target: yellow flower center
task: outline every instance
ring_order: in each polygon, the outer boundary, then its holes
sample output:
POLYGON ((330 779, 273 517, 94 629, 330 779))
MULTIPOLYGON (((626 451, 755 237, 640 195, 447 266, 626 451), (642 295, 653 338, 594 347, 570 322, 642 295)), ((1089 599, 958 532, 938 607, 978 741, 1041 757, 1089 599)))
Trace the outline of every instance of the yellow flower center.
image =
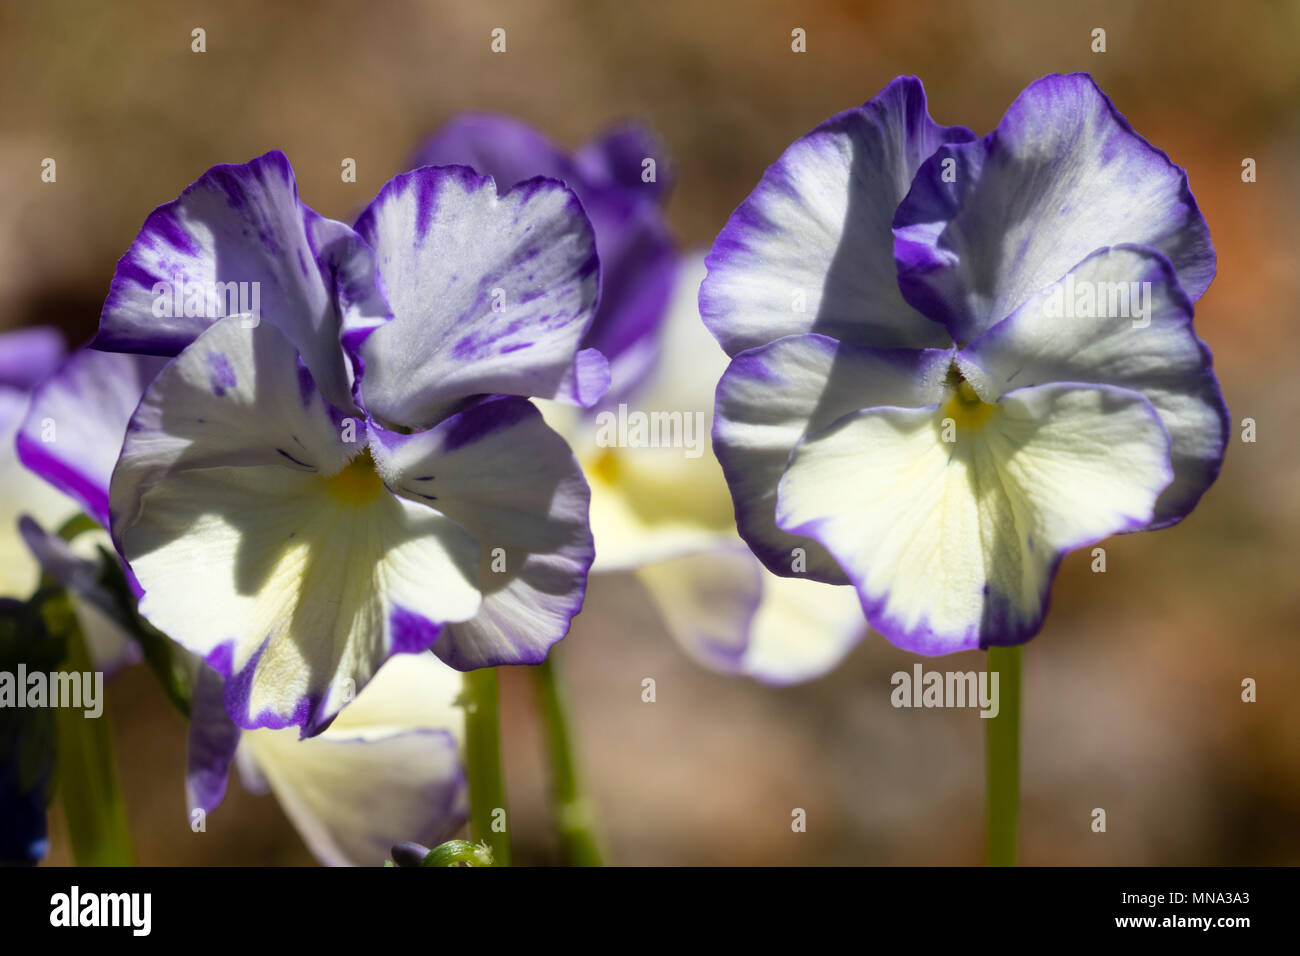
POLYGON ((378 497, 384 488, 383 480, 377 472, 369 450, 365 449, 336 474, 325 479, 327 491, 334 500, 345 505, 360 505, 369 503, 378 497))
POLYGON ((942 418, 951 418, 958 429, 974 429, 983 426, 996 410, 996 405, 983 402, 967 381, 961 380, 957 384, 952 396, 942 409, 942 418))

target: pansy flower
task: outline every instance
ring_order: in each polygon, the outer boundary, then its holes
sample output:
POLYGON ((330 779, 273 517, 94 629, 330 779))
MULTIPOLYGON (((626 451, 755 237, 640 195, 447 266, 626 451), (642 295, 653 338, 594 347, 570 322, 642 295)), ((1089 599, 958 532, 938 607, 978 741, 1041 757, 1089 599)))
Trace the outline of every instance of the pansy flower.
POLYGON ((602 265, 602 300, 584 344, 600 349, 611 361, 611 388, 602 403, 589 409, 543 402, 545 418, 572 445, 591 486, 591 523, 597 551, 593 574, 634 573, 651 597, 669 631, 690 656, 713 669, 782 684, 809 679, 827 671, 854 646, 865 630, 853 590, 776 576, 762 567, 737 537, 726 485, 709 443, 714 386, 728 359, 701 325, 696 298, 703 271, 703 255, 678 256, 660 208, 667 189, 663 147, 649 130, 631 123, 617 126, 569 155, 527 124, 505 117, 469 113, 453 119, 427 140, 417 155, 422 163, 465 163, 505 184, 541 174, 563 179, 581 199, 592 222, 602 265), (624 442, 605 425, 621 419, 672 421, 678 440, 652 444, 650 435, 624 442), (656 176, 644 175, 653 160, 656 176))
POLYGON ((464 167, 423 167, 389 181, 353 227, 321 217, 302 203, 287 159, 273 151, 246 164, 214 167, 173 201, 155 210, 119 264, 103 310, 96 348, 172 357, 149 384, 131 419, 109 491, 110 531, 141 589, 140 611, 151 623, 206 661, 222 678, 226 711, 242 729, 299 727, 304 736, 320 733, 391 655, 429 649, 457 669, 540 661, 579 610, 592 557, 586 484, 567 445, 545 425, 529 396, 592 404, 609 383, 606 361, 596 350, 580 348, 597 299, 598 267, 590 226, 575 195, 559 182, 537 178, 506 191, 464 167))
POLYGON ((919 80, 900 77, 864 106, 830 119, 790 146, 733 215, 713 246, 699 300, 703 319, 732 359, 718 386, 714 439, 733 496, 741 534, 772 572, 854 585, 870 622, 897 645, 926 655, 1025 642, 1041 627, 1053 575, 1063 554, 1116 533, 1161 528, 1184 518, 1217 475, 1226 443, 1227 417, 1207 350, 1192 328, 1192 305, 1215 275, 1215 255, 1183 170, 1138 135, 1087 75, 1047 76, 1026 88, 985 138, 931 121, 919 80))

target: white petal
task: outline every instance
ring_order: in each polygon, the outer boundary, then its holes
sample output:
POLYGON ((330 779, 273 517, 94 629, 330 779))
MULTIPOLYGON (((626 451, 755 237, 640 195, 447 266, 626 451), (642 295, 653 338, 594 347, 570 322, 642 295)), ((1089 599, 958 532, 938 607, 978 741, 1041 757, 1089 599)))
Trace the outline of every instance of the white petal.
POLYGON ((1156 497, 1170 481, 1169 438, 1153 408, 1138 393, 1106 386, 1045 385, 1007 393, 996 406, 982 406, 982 423, 963 419, 949 443, 943 440, 944 419, 962 414, 951 407, 919 409, 873 408, 850 414, 797 447, 779 490, 778 523, 784 528, 818 538, 839 560, 856 585, 871 624, 897 645, 926 655, 1026 641, 1039 629, 1056 566, 1064 552, 1149 522, 1156 497))

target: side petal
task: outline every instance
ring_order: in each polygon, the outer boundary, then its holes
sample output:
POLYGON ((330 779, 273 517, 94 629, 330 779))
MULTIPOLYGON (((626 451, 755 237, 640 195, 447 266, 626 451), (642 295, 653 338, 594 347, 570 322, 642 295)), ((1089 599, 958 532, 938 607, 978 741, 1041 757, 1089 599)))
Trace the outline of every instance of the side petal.
POLYGON ((468 532, 479 547, 478 583, 484 598, 477 616, 450 624, 432 649, 440 658, 458 670, 503 664, 529 664, 543 661, 550 646, 562 638, 581 607, 594 551, 588 517, 590 494, 585 479, 567 444, 545 424, 539 411, 526 399, 501 395, 479 402, 428 431, 408 435, 380 432, 375 446, 378 465, 393 493, 436 509, 468 532))
POLYGON ((304 741, 285 731, 258 730, 245 735, 242 746, 251 757, 313 854, 325 865, 383 865, 395 843, 413 840, 432 846, 452 837, 467 819, 467 790, 460 751, 464 713, 452 704, 460 686, 459 675, 428 654, 395 657, 378 672, 372 682, 323 735, 304 741))
POLYGON ((362 390, 367 410, 381 420, 408 427, 427 427, 441 420, 455 401, 477 394, 499 393, 591 403, 593 356, 585 356, 585 368, 575 372, 575 358, 593 315, 599 286, 598 263, 591 227, 576 196, 560 182, 533 178, 500 195, 494 182, 465 167, 424 167, 390 180, 358 220, 357 231, 374 247, 395 319, 372 333, 359 351, 367 372, 362 390))
POLYGON ((15 443, 20 460, 32 471, 80 503, 88 515, 108 527, 108 484, 125 436, 127 424, 149 382, 166 363, 166 359, 150 356, 108 353, 83 348, 68 358, 61 367, 35 390, 15 443))
POLYGON ((820 431, 851 411, 877 405, 922 406, 939 400, 949 360, 948 351, 870 350, 813 334, 788 337, 736 356, 718 384, 712 444, 731 491, 740 535, 769 570, 782 576, 801 576, 831 584, 849 583, 833 557, 816 541, 780 529, 776 522, 777 488, 792 450, 806 433, 820 431))
POLYGON ((825 431, 805 439, 794 451, 779 492, 777 521, 785 529, 817 538, 838 559, 855 584, 870 623, 897 646, 925 655, 1025 642, 1037 632, 1045 614, 1052 578, 1063 554, 1117 532, 1139 528, 1151 520, 1155 500, 1171 479, 1168 437, 1154 409, 1138 393, 1113 387, 1053 384, 1007 392, 980 425, 961 426, 950 443, 943 440, 945 409, 870 408, 847 415, 825 431))
POLYGON ((197 809, 209 814, 220 805, 227 789, 230 769, 235 759, 242 733, 226 712, 224 704, 224 678, 205 662, 195 659, 196 668, 191 701, 191 712, 187 743, 186 786, 187 807, 191 813, 197 809))
POLYGON ((1229 419, 1207 347, 1194 332, 1192 305, 1182 291, 1170 263, 1158 252, 1147 247, 1120 246, 1097 250, 1062 279, 1035 294, 1007 318, 984 333, 959 354, 958 361, 971 385, 993 398, 1006 391, 1051 382, 1080 382, 1113 385, 1138 391, 1154 406, 1171 438, 1174 479, 1158 500, 1150 529, 1177 523, 1190 511, 1219 474, 1228 439, 1229 419))
POLYGON ((868 628, 858 596, 851 587, 838 587, 802 578, 778 576, 764 570, 762 576, 762 598, 751 628, 749 645, 742 661, 742 672, 766 684, 785 686, 822 677, 838 666, 867 633, 868 628))
POLYGON ((198 337, 152 382, 131 422, 110 490, 114 538, 144 590, 140 613, 227 678, 224 703, 233 720, 243 728, 301 726, 304 734, 318 733, 391 654, 424 650, 436 640, 445 622, 473 617, 481 601, 475 577, 480 550, 470 533, 426 504, 403 500, 387 491, 365 452, 365 423, 345 418, 321 398, 290 342, 268 322, 248 330, 235 316, 220 321, 198 337))
POLYGON ((707 325, 730 356, 790 334, 814 332, 861 345, 880 348, 944 347, 948 341, 944 330, 908 305, 900 295, 893 257, 892 219, 920 164, 943 143, 973 139, 966 128, 937 126, 928 115, 923 87, 915 77, 900 77, 861 107, 833 117, 790 146, 730 218, 707 257, 708 273, 700 292, 700 311, 707 325))
POLYGON ((93 345, 104 350, 174 356, 215 320, 239 313, 250 325, 264 319, 278 326, 300 352, 319 387, 333 404, 352 410, 352 373, 339 342, 348 333, 357 345, 367 332, 387 318, 385 306, 375 287, 375 267, 370 251, 346 225, 322 218, 299 200, 293 170, 284 154, 274 150, 250 162, 215 166, 171 202, 150 214, 136 240, 118 263, 93 345))
POLYGON ((1123 242, 1154 246, 1170 260, 1186 293, 1194 300, 1206 290, 1215 273, 1216 261, 1207 226, 1191 193, 1185 171, 1137 134, 1088 74, 1050 75, 1029 85, 1007 111, 996 129, 981 141, 940 148, 924 163, 895 218, 895 254, 903 296, 918 309, 946 325, 955 340, 966 343, 1017 308, 1029 295, 1056 280, 1095 249, 1123 242))

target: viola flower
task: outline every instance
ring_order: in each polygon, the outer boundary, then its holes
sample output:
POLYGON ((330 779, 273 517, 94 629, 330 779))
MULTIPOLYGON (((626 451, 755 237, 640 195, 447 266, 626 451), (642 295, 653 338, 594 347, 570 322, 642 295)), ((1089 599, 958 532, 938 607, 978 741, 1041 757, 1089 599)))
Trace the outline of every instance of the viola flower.
POLYGON ((931 121, 919 80, 899 77, 864 106, 830 119, 790 146, 737 210, 714 244, 699 297, 702 317, 732 360, 718 387, 713 440, 732 492, 741 534, 770 570, 824 581, 854 584, 869 622, 898 646, 926 655, 1023 643, 1041 627, 1052 579, 1063 554, 1116 533, 1162 528, 1183 519, 1217 476, 1226 443, 1227 416, 1207 349, 1192 329, 1192 305, 1215 275, 1215 252, 1182 170, 1137 134, 1087 75, 1048 76, 1027 87, 988 137, 931 121))
MULTIPOLYGON (((382 866, 394 844, 412 839, 432 846, 452 837, 468 817, 468 797, 463 763, 464 714, 457 701, 461 688, 461 675, 429 653, 396 655, 381 668, 370 683, 322 734, 302 741, 292 729, 240 731, 224 712, 222 680, 210 667, 200 664, 190 723, 187 792, 190 808, 211 815, 223 799, 231 765, 237 766, 245 788, 259 793, 272 792, 315 857, 324 865, 382 866)), ((220 829, 219 821, 206 819, 208 833, 220 829)))
POLYGON ((611 389, 599 406, 583 409, 544 402, 545 419, 573 446, 591 487, 591 524, 598 551, 592 573, 634 573, 654 601, 670 633, 691 657, 716 670, 782 684, 813 678, 830 669, 858 642, 864 630, 860 609, 850 589, 779 577, 765 570, 737 537, 725 481, 710 448, 707 424, 694 432, 694 423, 711 419, 714 386, 728 359, 702 327, 695 298, 703 272, 702 255, 678 257, 660 208, 669 184, 662 160, 665 150, 649 131, 634 125, 617 126, 570 156, 528 125, 506 117, 470 113, 450 121, 419 149, 419 162, 467 164, 505 184, 541 174, 562 179, 578 194, 591 220, 602 265, 602 299, 584 345, 597 348, 611 360, 611 389), (638 414, 666 413, 692 428, 691 444, 660 447, 602 442, 600 422, 617 414, 621 404, 638 414), (656 179, 645 181, 646 160, 655 160, 656 179))
POLYGON ((173 357, 148 386, 131 419, 109 491, 110 531, 140 586, 142 616, 218 671, 229 716, 243 729, 299 727, 304 737, 320 733, 390 656, 429 649, 457 669, 541 661, 581 606, 592 549, 587 522, 588 489, 567 445, 545 425, 529 396, 592 404, 609 384, 605 358, 580 346, 596 304, 598 266, 589 224, 576 197, 563 184, 538 177, 506 193, 465 167, 425 167, 390 180, 352 228, 320 216, 301 203, 287 158, 274 151, 245 164, 214 167, 173 201, 156 210, 117 267, 95 342, 97 348, 173 357))

